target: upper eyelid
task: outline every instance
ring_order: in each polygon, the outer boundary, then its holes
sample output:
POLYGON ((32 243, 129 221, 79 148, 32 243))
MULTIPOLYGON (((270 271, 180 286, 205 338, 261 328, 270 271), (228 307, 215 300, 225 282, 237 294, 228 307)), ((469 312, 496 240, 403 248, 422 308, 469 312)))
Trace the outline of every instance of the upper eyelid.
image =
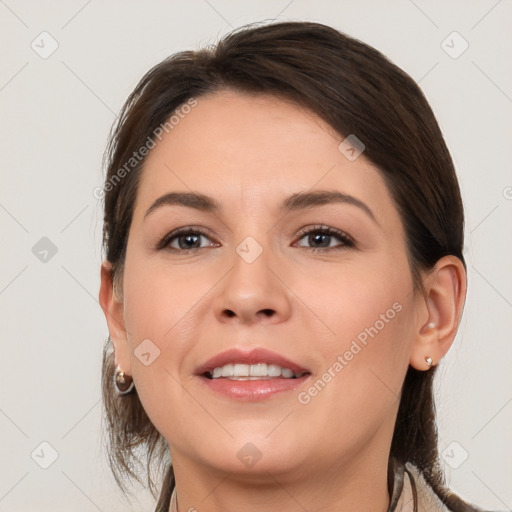
MULTIPOLYGON (((296 235, 297 236, 301 236, 308 233, 318 231, 324 231, 331 232, 331 234, 337 234, 346 236, 348 238, 352 239, 351 235, 344 231, 340 229, 324 225, 320 225, 312 225, 300 228, 296 235)), ((171 238, 185 233, 198 233, 202 235, 215 237, 214 236, 211 231, 207 228, 195 226, 184 226, 175 229, 166 234, 163 238, 171 238)))
POLYGON ((353 237, 345 231, 340 229, 324 225, 312 225, 314 226, 309 226, 300 229, 297 236, 302 236, 309 233, 314 232, 320 232, 322 231, 327 232, 331 235, 337 235, 348 239, 354 242, 353 237))

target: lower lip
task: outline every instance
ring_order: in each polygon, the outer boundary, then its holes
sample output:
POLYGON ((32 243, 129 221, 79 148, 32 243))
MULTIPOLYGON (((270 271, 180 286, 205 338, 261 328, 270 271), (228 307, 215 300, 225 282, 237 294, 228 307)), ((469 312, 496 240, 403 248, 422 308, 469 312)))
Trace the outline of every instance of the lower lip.
POLYGON ((204 376, 200 376, 201 380, 208 389, 214 392, 225 396, 231 399, 243 401, 259 401, 282 392, 295 390, 305 382, 309 378, 310 374, 306 374, 301 377, 293 379, 275 378, 256 380, 233 380, 226 378, 210 379, 204 376))

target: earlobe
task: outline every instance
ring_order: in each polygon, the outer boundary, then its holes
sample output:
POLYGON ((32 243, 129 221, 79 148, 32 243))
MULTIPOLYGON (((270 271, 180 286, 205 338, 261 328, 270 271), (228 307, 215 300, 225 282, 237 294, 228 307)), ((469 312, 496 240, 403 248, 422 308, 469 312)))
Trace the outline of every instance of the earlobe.
POLYGON ((422 299, 422 310, 428 314, 418 315, 418 322, 415 339, 411 350, 410 365, 419 370, 427 370, 439 363, 451 346, 455 338, 463 309, 466 295, 466 272, 461 260, 454 256, 450 255, 440 259, 424 281, 425 289, 425 295, 422 299))
POLYGON ((101 266, 101 282, 99 296, 99 301, 106 318, 111 339, 114 345, 115 353, 115 364, 121 368, 127 374, 131 374, 131 367, 129 353, 129 347, 125 325, 124 316, 123 302, 118 299, 114 293, 114 289, 111 272, 112 266, 110 262, 104 261, 101 266))

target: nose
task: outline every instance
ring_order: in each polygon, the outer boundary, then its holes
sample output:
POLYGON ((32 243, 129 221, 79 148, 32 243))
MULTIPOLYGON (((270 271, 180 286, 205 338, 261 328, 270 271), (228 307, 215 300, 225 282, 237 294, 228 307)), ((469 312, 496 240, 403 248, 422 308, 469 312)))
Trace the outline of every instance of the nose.
MULTIPOLYGON (((231 269, 219 284, 213 306, 215 316, 222 323, 237 322, 241 324, 249 325, 261 322, 272 324, 284 322, 289 318, 291 310, 290 300, 292 293, 286 284, 286 277, 280 270, 276 258, 270 258, 270 249, 264 249, 256 259, 247 258, 242 249, 233 255, 231 269)), ((255 250, 252 245, 250 250, 255 250)))

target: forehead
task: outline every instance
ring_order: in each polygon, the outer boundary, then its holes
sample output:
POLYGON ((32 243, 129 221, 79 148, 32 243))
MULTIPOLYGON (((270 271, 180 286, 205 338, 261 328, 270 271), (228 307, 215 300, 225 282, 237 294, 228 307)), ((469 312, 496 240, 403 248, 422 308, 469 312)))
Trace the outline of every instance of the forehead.
POLYGON ((276 97, 264 95, 257 96, 231 91, 223 91, 197 99, 197 105, 179 118, 151 151, 146 159, 137 194, 136 215, 143 215, 151 203, 162 194, 173 191, 197 191, 216 198, 221 205, 242 208, 244 212, 261 211, 262 206, 270 208, 291 194, 317 188, 338 190, 357 197, 371 206, 372 210, 381 218, 389 209, 396 222, 397 213, 380 172, 362 156, 351 162, 338 148, 344 138, 312 112, 276 97))

